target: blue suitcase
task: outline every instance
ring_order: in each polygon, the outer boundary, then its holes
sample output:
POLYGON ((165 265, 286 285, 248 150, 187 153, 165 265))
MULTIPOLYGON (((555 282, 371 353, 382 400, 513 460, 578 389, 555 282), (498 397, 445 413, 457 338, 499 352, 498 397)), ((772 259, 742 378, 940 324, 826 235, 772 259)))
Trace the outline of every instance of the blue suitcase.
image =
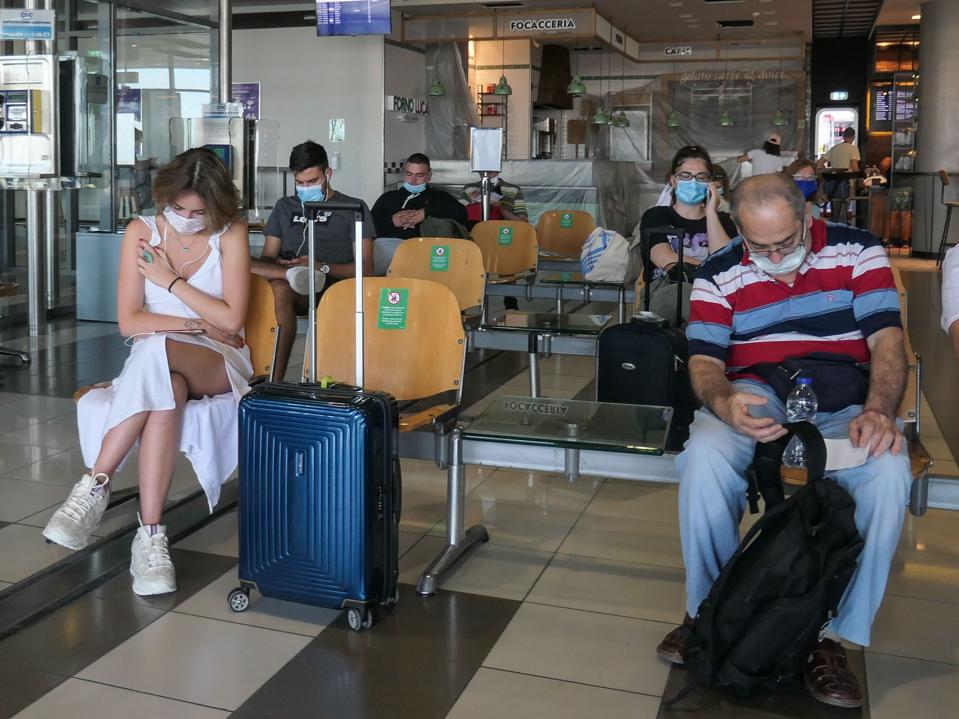
POLYGON ((250 391, 240 403, 239 587, 229 594, 230 607, 238 612, 247 609, 251 588, 270 597, 347 610, 351 628, 366 628, 372 624, 374 606, 387 606, 396 600, 401 483, 396 438, 398 419, 396 403, 388 394, 335 387, 324 389, 312 384, 263 384, 250 391))
MULTIPOLYGON (((241 400, 239 410, 239 554, 239 587, 231 591, 227 600, 234 612, 247 609, 251 588, 266 596, 346 610, 350 626, 356 631, 373 625, 373 609, 396 603, 401 485, 398 451, 398 408, 391 395, 338 384, 328 388, 312 383, 291 384, 269 383, 255 387, 241 400)), ((325 221, 333 211, 352 211, 355 221, 355 258, 362 257, 362 204, 335 202, 305 202, 310 266, 315 264, 315 223, 325 221)), ((356 382, 363 386, 363 348, 362 275, 357 271, 356 382)), ((315 302, 310 302, 309 328, 315 327, 315 302)), ((314 351, 308 378, 317 378, 314 351)), ((310 278, 310 295, 315 297, 315 278, 310 278)))

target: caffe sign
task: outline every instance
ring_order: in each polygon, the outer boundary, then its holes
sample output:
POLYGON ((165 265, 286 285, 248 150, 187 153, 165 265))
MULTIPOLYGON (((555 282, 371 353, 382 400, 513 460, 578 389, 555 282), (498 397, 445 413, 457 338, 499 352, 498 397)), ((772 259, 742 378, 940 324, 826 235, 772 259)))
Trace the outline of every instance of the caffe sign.
POLYGON ((693 50, 692 46, 666 46, 663 53, 668 56, 689 56, 693 54, 693 50))

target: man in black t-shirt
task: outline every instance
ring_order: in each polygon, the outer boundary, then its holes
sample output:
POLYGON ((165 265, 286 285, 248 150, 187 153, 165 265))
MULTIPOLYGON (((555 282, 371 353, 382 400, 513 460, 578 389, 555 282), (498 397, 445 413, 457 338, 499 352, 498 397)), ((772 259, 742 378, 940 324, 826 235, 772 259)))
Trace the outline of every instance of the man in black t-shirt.
MULTIPOLYGON (((335 190, 329 185, 332 177, 325 148, 314 142, 308 141, 293 148, 290 158, 290 168, 294 175, 297 196, 284 197, 277 201, 265 227, 265 243, 261 257, 252 259, 251 268, 253 272, 269 280, 273 290, 280 335, 275 368, 277 378, 283 379, 296 333, 296 315, 306 313, 309 276, 307 237, 307 227, 303 212, 303 202, 328 200, 351 201, 357 200, 335 190)), ((352 212, 333 212, 315 227, 316 286, 319 291, 341 279, 355 277, 354 238, 355 221, 352 212)), ((363 202, 363 274, 372 274, 374 226, 370 211, 363 202)))

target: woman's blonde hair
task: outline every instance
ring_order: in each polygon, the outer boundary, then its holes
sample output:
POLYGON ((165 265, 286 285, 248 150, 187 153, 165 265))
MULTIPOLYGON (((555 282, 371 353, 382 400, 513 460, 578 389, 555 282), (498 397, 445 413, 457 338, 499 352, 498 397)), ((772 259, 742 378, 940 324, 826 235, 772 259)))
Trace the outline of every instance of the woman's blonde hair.
POLYGON ((195 148, 183 152, 159 169, 153 188, 153 197, 157 207, 161 210, 167 206, 172 205, 180 194, 189 192, 196 193, 204 203, 206 210, 206 229, 214 233, 241 217, 239 193, 225 165, 214 152, 206 148, 195 148))

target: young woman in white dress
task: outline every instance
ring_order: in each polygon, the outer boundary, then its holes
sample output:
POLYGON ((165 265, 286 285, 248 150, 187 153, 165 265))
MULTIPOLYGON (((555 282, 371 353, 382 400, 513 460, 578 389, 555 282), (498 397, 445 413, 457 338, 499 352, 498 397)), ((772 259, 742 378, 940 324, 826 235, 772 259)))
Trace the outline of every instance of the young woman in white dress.
POLYGON ((132 545, 131 571, 134 591, 141 596, 175 591, 176 579, 161 518, 173 477, 178 450, 183 451, 192 463, 213 507, 221 485, 236 467, 237 405, 253 372, 242 334, 249 294, 249 256, 247 224, 240 217, 239 195, 224 164, 208 149, 194 149, 183 153, 158 171, 153 194, 160 214, 136 219, 127 227, 121 249, 117 298, 119 330, 133 345, 122 371, 109 387, 90 390, 77 404, 81 447, 88 470, 43 530, 45 538, 71 549, 81 549, 99 524, 109 500, 111 478, 135 444, 139 444, 140 524, 132 545))

